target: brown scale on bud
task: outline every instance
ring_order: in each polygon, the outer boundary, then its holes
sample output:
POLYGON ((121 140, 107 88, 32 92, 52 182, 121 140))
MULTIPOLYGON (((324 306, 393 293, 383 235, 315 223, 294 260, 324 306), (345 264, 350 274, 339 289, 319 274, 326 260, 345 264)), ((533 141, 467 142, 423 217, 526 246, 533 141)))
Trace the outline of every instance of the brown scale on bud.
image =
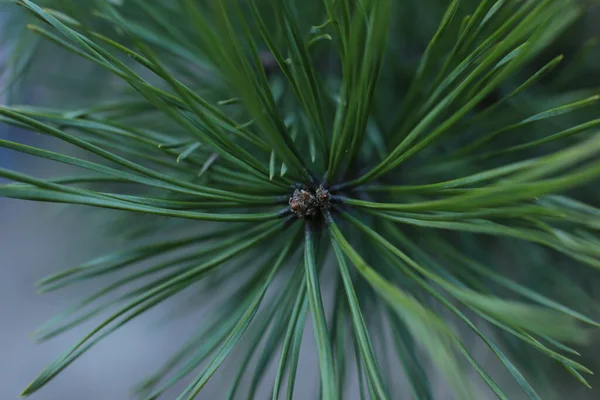
POLYGON ((313 192, 307 189, 296 189, 289 200, 290 210, 299 218, 309 218, 321 214, 322 212, 330 207, 330 200, 331 196, 328 190, 321 185, 313 192))

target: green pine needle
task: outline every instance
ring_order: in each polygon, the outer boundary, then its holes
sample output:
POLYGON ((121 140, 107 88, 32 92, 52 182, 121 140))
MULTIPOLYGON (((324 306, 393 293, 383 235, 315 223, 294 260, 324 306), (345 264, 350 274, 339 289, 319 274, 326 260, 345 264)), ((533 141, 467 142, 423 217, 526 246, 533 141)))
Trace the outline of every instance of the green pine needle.
POLYGON ((319 383, 310 394, 328 400, 346 399, 349 387, 358 387, 357 397, 376 399, 434 399, 438 374, 457 399, 478 399, 484 396, 466 370, 471 368, 494 396, 508 400, 516 390, 534 400, 556 389, 554 364, 589 389, 588 342, 600 324, 593 290, 600 266, 600 153, 598 71, 592 64, 596 40, 583 40, 574 29, 586 15, 589 6, 574 0, 493 1, 339 0, 308 1, 224 0, 207 1, 5 0, 0 5, 11 17, 4 34, 8 47, 0 88, 7 100, 0 108, 0 123, 44 135, 66 145, 49 150, 23 143, 17 134, 0 140, 1 149, 62 164, 72 172, 44 179, 0 166, 0 197, 95 207, 107 223, 108 232, 120 232, 127 246, 40 280, 37 291, 43 293, 98 279, 113 278, 37 329, 34 337, 42 342, 92 319, 103 318, 93 330, 43 370, 22 393, 25 397, 37 392, 101 340, 155 306, 193 287, 197 297, 180 310, 216 303, 194 335, 135 390, 139 399, 159 399, 182 380, 189 383, 178 399, 204 398, 203 389, 210 379, 222 380, 222 398, 292 398, 300 385, 301 357, 313 351, 317 361, 311 371, 319 383), (479 343, 514 380, 514 388, 496 381, 495 374, 472 350, 479 343), (38 104, 23 104, 29 89, 43 84, 49 94, 38 104), (304 342, 307 321, 315 337, 314 349, 304 342))

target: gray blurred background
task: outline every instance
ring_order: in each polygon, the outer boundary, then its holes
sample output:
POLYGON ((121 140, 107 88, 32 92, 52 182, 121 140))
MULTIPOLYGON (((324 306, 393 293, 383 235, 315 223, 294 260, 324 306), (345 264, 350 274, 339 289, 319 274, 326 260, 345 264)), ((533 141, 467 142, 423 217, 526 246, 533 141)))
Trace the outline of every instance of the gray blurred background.
MULTIPOLYGON (((108 238, 97 235, 94 223, 82 218, 85 214, 78 210, 74 215, 60 206, 19 201, 0 198, 0 400, 16 399, 19 394, 41 369, 83 336, 89 328, 90 324, 77 328, 43 344, 35 344, 30 334, 46 320, 85 294, 85 287, 43 295, 36 294, 34 283, 47 274, 75 265, 114 246, 108 238)), ((165 311, 159 308, 152 313, 155 318, 143 317, 99 343, 97 347, 58 377, 44 390, 32 398, 45 400, 112 399, 126 399, 132 386, 153 371, 161 359, 177 347, 180 337, 189 332, 184 322, 179 329, 161 329, 157 322, 165 311)), ((0 154, 0 166, 39 175, 49 171, 47 166, 30 158, 17 157, 1 149, 0 154)), ((15 136, 30 135, 30 140, 41 140, 30 134, 0 126, 0 138, 15 138, 15 136)))
MULTIPOLYGON (((81 208, 29 202, 0 198, 0 400, 16 399, 29 382, 49 363, 86 334, 98 320, 94 320, 42 344, 35 343, 31 336, 32 332, 51 317, 84 296, 90 288, 85 286, 43 295, 36 294, 35 282, 50 273, 71 267, 121 245, 100 232, 99 218, 81 208)), ((88 400, 127 399, 133 386, 154 371, 167 356, 171 354, 192 331, 195 325, 194 321, 180 320, 175 329, 162 329, 169 309, 165 306, 157 308, 101 342, 88 354, 80 358, 72 368, 68 368, 33 398, 47 400, 88 400)), ((59 165, 42 161, 0 148, 0 167, 16 170, 38 176, 48 176, 65 172, 65 168, 59 165)), ((64 149, 64 145, 37 135, 0 124, 0 138, 57 150, 64 149)), ((48 89, 41 85, 25 93, 25 103, 39 103, 48 89)), ((0 77, 4 71, 7 50, 0 35, 0 77)), ((6 92, 0 93, 0 104, 4 104, 6 92)), ((0 29, 6 15, 0 14, 0 29)), ((61 69, 60 62, 55 62, 54 69, 61 69)))

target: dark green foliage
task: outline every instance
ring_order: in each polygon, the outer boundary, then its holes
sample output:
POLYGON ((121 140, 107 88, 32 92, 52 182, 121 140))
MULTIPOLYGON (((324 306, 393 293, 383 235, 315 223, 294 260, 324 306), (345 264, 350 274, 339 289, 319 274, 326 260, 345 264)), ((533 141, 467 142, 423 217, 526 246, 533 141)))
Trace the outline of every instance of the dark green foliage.
POLYGON ((100 340, 151 308, 193 286, 202 299, 220 299, 211 316, 180 351, 137 389, 140 398, 155 399, 183 378, 191 382, 178 399, 194 399, 235 348, 242 353, 236 374, 224 379, 223 397, 256 396, 260 382, 273 382, 272 398, 292 397, 297 374, 306 320, 314 330, 322 399, 345 399, 356 366, 362 398, 395 399, 410 393, 415 399, 434 399, 433 375, 439 372, 457 399, 480 399, 483 395, 466 374, 470 366, 498 398, 510 397, 473 355, 473 342, 484 345, 530 400, 554 391, 548 359, 586 386, 590 369, 577 359, 600 324, 592 293, 600 265, 600 192, 600 145, 597 84, 599 75, 593 72, 593 41, 584 41, 578 27, 591 9, 576 0, 499 1, 285 0, 158 0, 6 1, 13 16, 7 36, 13 38, 5 89, 11 104, 0 107, 0 121, 73 144, 82 151, 67 155, 0 139, 0 147, 79 168, 86 173, 44 180, 1 168, 0 176, 14 181, 0 186, 0 196, 126 211, 112 226, 131 242, 130 247, 46 278, 38 284, 42 292, 113 274, 116 280, 44 325, 36 334, 42 341, 111 309, 111 315, 37 377, 23 394, 36 392, 100 340), (53 104, 21 105, 22 88, 42 83, 52 91, 53 104), (70 60, 60 77, 44 73, 45 57, 70 60), (277 365, 274 377, 266 373, 270 363, 277 365), (225 284, 237 285, 235 291, 224 292, 225 284), (90 75, 72 71, 85 65, 90 75), (182 237, 181 228, 198 231, 182 237))

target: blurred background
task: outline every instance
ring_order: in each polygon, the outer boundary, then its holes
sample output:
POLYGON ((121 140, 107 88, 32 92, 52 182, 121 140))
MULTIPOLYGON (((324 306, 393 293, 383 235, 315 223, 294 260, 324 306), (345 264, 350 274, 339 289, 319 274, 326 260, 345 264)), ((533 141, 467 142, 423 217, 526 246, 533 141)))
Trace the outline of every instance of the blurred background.
MULTIPOLYGON (((121 245, 108 234, 102 223, 103 216, 78 207, 68 207, 0 198, 0 400, 17 399, 25 387, 43 368, 87 333, 95 322, 78 327, 43 344, 36 344, 32 337, 34 330, 57 313, 64 310, 86 294, 89 288, 80 286, 50 294, 40 295, 36 293, 35 282, 49 274, 65 268, 72 267, 121 245)), ((175 328, 164 329, 165 321, 171 308, 167 303, 137 320, 100 343, 92 352, 78 360, 74 368, 69 368, 33 398, 45 400, 109 400, 128 399, 135 384, 146 378, 187 339, 197 324, 194 317, 179 319, 175 328)), ((0 104, 46 104, 57 95, 51 82, 40 82, 32 70, 23 81, 16 84, 3 79, 0 85, 0 104)), ((15 65, 10 57, 15 36, 21 33, 14 6, 0 8, 0 76, 4 77, 15 70, 25 69, 26 65, 15 65)), ((68 172, 68 168, 56 163, 49 163, 0 148, 0 167, 12 169, 38 176, 49 176, 68 172)), ((70 151, 65 145, 42 136, 0 124, 0 138, 55 150, 70 151)), ((47 76, 58 75, 68 67, 71 60, 62 53, 54 54, 55 48, 42 48, 46 53, 43 65, 37 64, 34 68, 43 68, 47 76)), ((80 64, 70 69, 76 71, 72 76, 80 79, 95 74, 88 64, 80 64)), ((100 96, 103 89, 96 86, 91 93, 100 96)), ((183 389, 179 387, 174 389, 173 394, 183 389)))
MULTIPOLYGON (((35 344, 30 334, 53 315, 65 309, 89 290, 84 284, 53 293, 41 295, 35 292, 35 282, 49 274, 81 263, 123 245, 122 240, 108 233, 105 223, 107 213, 76 207, 34 203, 0 198, 0 400, 16 399, 29 382, 51 361, 87 333, 97 320, 79 326, 43 344, 35 344)), ((172 316, 172 304, 165 303, 112 334, 60 375, 33 399, 47 400, 116 400, 130 398, 131 389, 155 370, 195 330, 201 311, 179 316, 172 316)), ((14 15, 0 10, 0 76, 11 70, 27 69, 26 79, 16 83, 3 80, 0 84, 0 103, 43 104, 59 100, 63 105, 105 96, 111 89, 111 80, 86 79, 100 72, 88 63, 72 63, 70 58, 52 46, 42 46, 34 57, 45 62, 32 65, 15 65, 10 58, 9 38, 17 34, 14 15), (57 88, 65 88, 64 79, 69 79, 83 91, 75 98, 57 88), (35 73, 44 69, 44 81, 35 73)), ((573 90, 600 86, 600 49, 593 45, 600 18, 597 8, 551 50, 553 54, 564 53, 567 58, 581 57, 581 48, 586 46, 584 73, 570 78, 573 90)), ((62 174, 69 171, 66 167, 13 153, 0 147, 0 166, 42 177, 62 174)), ((582 400, 600 398, 600 380, 591 378, 594 392, 580 386, 563 371, 555 376, 561 393, 548 393, 548 398, 582 400)), ((76 151, 54 140, 0 124, 0 138, 60 151, 76 151)), ((414 19, 421 27, 425 44, 443 12, 443 1, 428 1, 414 19)), ((201 399, 221 399, 223 381, 216 379, 210 382, 201 399)), ((301 373, 316 379, 314 353, 307 352, 300 365, 301 373)), ((501 370, 495 376, 517 400, 523 398, 517 388, 510 390, 511 380, 501 370)), ((590 351, 583 364, 600 372, 600 351, 590 351)), ((314 391, 310 384, 297 389, 298 399, 312 398, 314 391)), ((475 349, 476 356, 486 364, 486 352, 482 349, 475 349)), ((183 388, 179 384, 165 398, 174 398, 183 388)), ((450 399, 441 388, 435 399, 450 399)), ((424 46, 414 45, 417 58, 424 46)), ((304 336, 310 346, 312 331, 304 336)), ((265 399, 269 391, 266 387, 261 394, 265 399)), ((494 360, 487 360, 488 365, 495 365, 494 360)), ((224 366, 235 365, 235 359, 224 366)))
MULTIPOLYGON (((86 286, 44 295, 36 295, 34 283, 52 272, 76 265, 119 245, 107 235, 98 234, 103 228, 98 220, 86 217, 85 210, 75 209, 68 210, 60 206, 0 198, 0 353, 0 399, 16 399, 29 382, 50 362, 80 339, 91 328, 89 324, 79 327, 43 344, 36 344, 30 334, 54 314, 58 313, 86 294, 86 286)), ((161 361, 175 350, 194 325, 190 322, 178 321, 177 329, 161 329, 160 319, 165 317, 166 309, 158 308, 149 315, 137 320, 100 343, 91 353, 79 360, 74 368, 68 368, 43 391, 32 398, 47 400, 81 400, 127 399, 134 384, 151 374, 161 361)), ((0 149, 0 166, 43 176, 59 172, 56 164, 47 165, 32 157, 25 157, 0 149)), ((0 138, 38 145, 44 141, 43 137, 1 125, 0 138)), ((48 140, 50 148, 58 146, 48 140)), ((36 95, 33 90, 30 95, 33 99, 36 95)))

